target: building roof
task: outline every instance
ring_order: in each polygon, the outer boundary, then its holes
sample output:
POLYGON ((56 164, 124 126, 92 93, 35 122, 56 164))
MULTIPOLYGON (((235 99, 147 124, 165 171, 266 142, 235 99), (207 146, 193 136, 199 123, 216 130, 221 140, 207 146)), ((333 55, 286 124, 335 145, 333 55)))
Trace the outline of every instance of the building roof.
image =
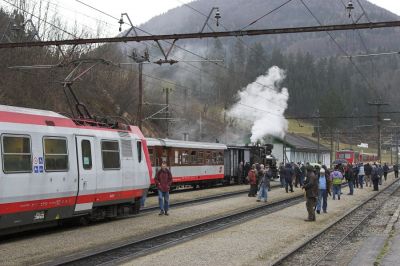
MULTIPOLYGON (((279 142, 285 142, 288 146, 292 147, 297 150, 302 151, 308 151, 313 152, 313 151, 317 152, 318 150, 318 143, 306 137, 300 135, 289 133, 287 133, 284 138, 285 139, 278 139, 279 142)), ((330 150, 329 148, 321 144, 320 145, 320 151, 323 152, 329 152, 330 150)))

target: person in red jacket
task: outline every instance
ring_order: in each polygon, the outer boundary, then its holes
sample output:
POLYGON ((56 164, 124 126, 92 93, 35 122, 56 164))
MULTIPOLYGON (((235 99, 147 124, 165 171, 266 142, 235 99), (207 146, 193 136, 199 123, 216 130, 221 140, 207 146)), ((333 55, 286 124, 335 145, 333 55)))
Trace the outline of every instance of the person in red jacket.
POLYGON ((250 186, 250 190, 248 196, 251 197, 255 197, 257 192, 257 176, 255 164, 253 164, 251 169, 248 173, 248 179, 250 186))
POLYGON ((159 215, 168 215, 169 203, 169 192, 172 182, 172 176, 170 171, 167 167, 166 161, 162 162, 161 168, 157 173, 155 177, 155 181, 158 191, 158 195, 160 211, 159 215))

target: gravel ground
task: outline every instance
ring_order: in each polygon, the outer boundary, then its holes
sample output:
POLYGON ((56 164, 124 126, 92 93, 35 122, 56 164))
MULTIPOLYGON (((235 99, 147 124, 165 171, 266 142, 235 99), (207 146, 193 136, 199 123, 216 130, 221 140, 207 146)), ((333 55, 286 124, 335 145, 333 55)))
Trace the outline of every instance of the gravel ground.
POLYGON ((189 242, 184 243, 126 263, 125 265, 229 265, 268 265, 286 252, 301 244, 304 240, 322 229, 342 215, 348 210, 358 205, 373 193, 371 188, 356 189, 355 195, 351 196, 346 195, 349 189, 344 188, 342 197, 340 201, 328 200, 328 214, 317 215, 317 219, 316 223, 303 222, 307 215, 304 203, 284 209, 278 212, 217 232, 204 236, 189 242))
MULTIPOLYGON (((43 235, 37 235, 23 239, 17 239, 3 243, 0 242, 0 265, 31 265, 47 261, 53 258, 78 252, 82 252, 86 250, 104 245, 122 243, 126 241, 133 240, 160 233, 172 228, 182 227, 189 224, 199 222, 211 218, 253 207, 259 204, 265 204, 256 202, 255 198, 250 198, 246 196, 238 196, 227 199, 190 206, 186 206, 170 210, 170 216, 165 216, 159 217, 157 212, 139 215, 131 218, 118 220, 109 222, 98 223, 90 226, 63 230, 62 232, 49 233, 43 230, 43 235)), ((274 201, 303 193, 298 189, 293 193, 286 194, 282 189, 275 189, 269 193, 269 200, 274 201)), ((175 194, 178 197, 189 196, 190 192, 175 194)), ((209 195, 206 190, 201 191, 196 191, 202 196, 209 195)), ((216 194, 221 193, 221 189, 226 190, 228 188, 219 188, 214 190, 216 194)), ((171 200, 174 200, 175 195, 171 195, 171 200)), ((236 187, 227 187, 234 189, 239 189, 236 187)))
MULTIPOLYGON (((170 194, 170 201, 171 203, 175 203, 190 200, 195 198, 199 198, 226 193, 239 191, 243 190, 248 189, 249 185, 236 185, 234 186, 227 186, 211 188, 207 189, 195 190, 188 191, 175 193, 170 194)), ((144 207, 150 207, 157 206, 158 204, 158 198, 155 196, 151 196, 146 198, 146 206, 144 207)), ((273 182, 273 184, 277 183, 279 182, 273 182)))
POLYGON ((353 233, 351 237, 342 243, 339 249, 335 251, 336 256, 336 265, 348 265, 361 247, 362 245, 370 236, 383 235, 386 228, 392 216, 400 204, 400 193, 396 192, 373 216, 367 223, 359 228, 353 233))

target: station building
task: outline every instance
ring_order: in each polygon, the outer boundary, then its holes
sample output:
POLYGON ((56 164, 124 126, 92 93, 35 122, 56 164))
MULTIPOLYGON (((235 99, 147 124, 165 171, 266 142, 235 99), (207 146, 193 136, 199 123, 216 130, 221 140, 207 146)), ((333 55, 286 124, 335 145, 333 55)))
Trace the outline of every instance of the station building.
MULTIPOLYGON (((270 141, 274 146, 272 153, 277 158, 278 162, 303 162, 318 163, 318 143, 306 137, 297 134, 287 133, 284 138, 278 138, 274 137, 270 138, 270 141)), ((320 162, 325 165, 330 166, 331 158, 331 153, 330 149, 325 146, 320 144, 319 146, 320 158, 320 162)))

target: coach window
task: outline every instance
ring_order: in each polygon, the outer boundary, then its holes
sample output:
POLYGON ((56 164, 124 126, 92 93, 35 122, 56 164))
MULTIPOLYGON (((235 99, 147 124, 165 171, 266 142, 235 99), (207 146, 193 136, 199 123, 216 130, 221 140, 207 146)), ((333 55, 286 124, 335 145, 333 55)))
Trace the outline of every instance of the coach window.
POLYGON ((83 169, 88 170, 92 169, 92 159, 91 148, 91 144, 89 140, 82 140, 81 145, 82 155, 82 159, 83 169))
POLYGON ((190 164, 197 164, 197 152, 195 151, 191 151, 190 160, 190 164))
POLYGON ((120 169, 120 158, 119 145, 118 141, 102 141, 101 144, 102 155, 103 167, 104 170, 111 170, 120 169))
POLYGON ((151 148, 148 149, 150 161, 153 166, 156 162, 154 160, 154 156, 155 158, 154 154, 154 150, 151 148))
POLYGON ((139 140, 137 143, 138 162, 140 163, 142 160, 142 144, 139 140))
POLYGON ((67 140, 63 138, 46 137, 43 139, 44 143, 44 158, 45 168, 46 172, 57 171, 68 171, 68 159, 67 140))
POLYGON ((3 162, 3 171, 6 173, 15 173, 32 172, 32 165, 31 142, 30 137, 26 136, 17 136, 3 135, 2 140, 3 162))
POLYGON ((188 151, 184 150, 186 151, 182 151, 182 164, 186 164, 185 165, 189 163, 189 155, 188 151))
POLYGON ((217 164, 221 165, 222 164, 224 163, 223 158, 224 160, 223 155, 220 151, 217 156, 217 164))
POLYGON ((204 163, 204 153, 201 151, 198 152, 197 160, 197 164, 203 165, 204 163))
POLYGON ((211 153, 212 152, 206 152, 205 155, 205 163, 206 165, 210 165, 212 164, 211 153))

